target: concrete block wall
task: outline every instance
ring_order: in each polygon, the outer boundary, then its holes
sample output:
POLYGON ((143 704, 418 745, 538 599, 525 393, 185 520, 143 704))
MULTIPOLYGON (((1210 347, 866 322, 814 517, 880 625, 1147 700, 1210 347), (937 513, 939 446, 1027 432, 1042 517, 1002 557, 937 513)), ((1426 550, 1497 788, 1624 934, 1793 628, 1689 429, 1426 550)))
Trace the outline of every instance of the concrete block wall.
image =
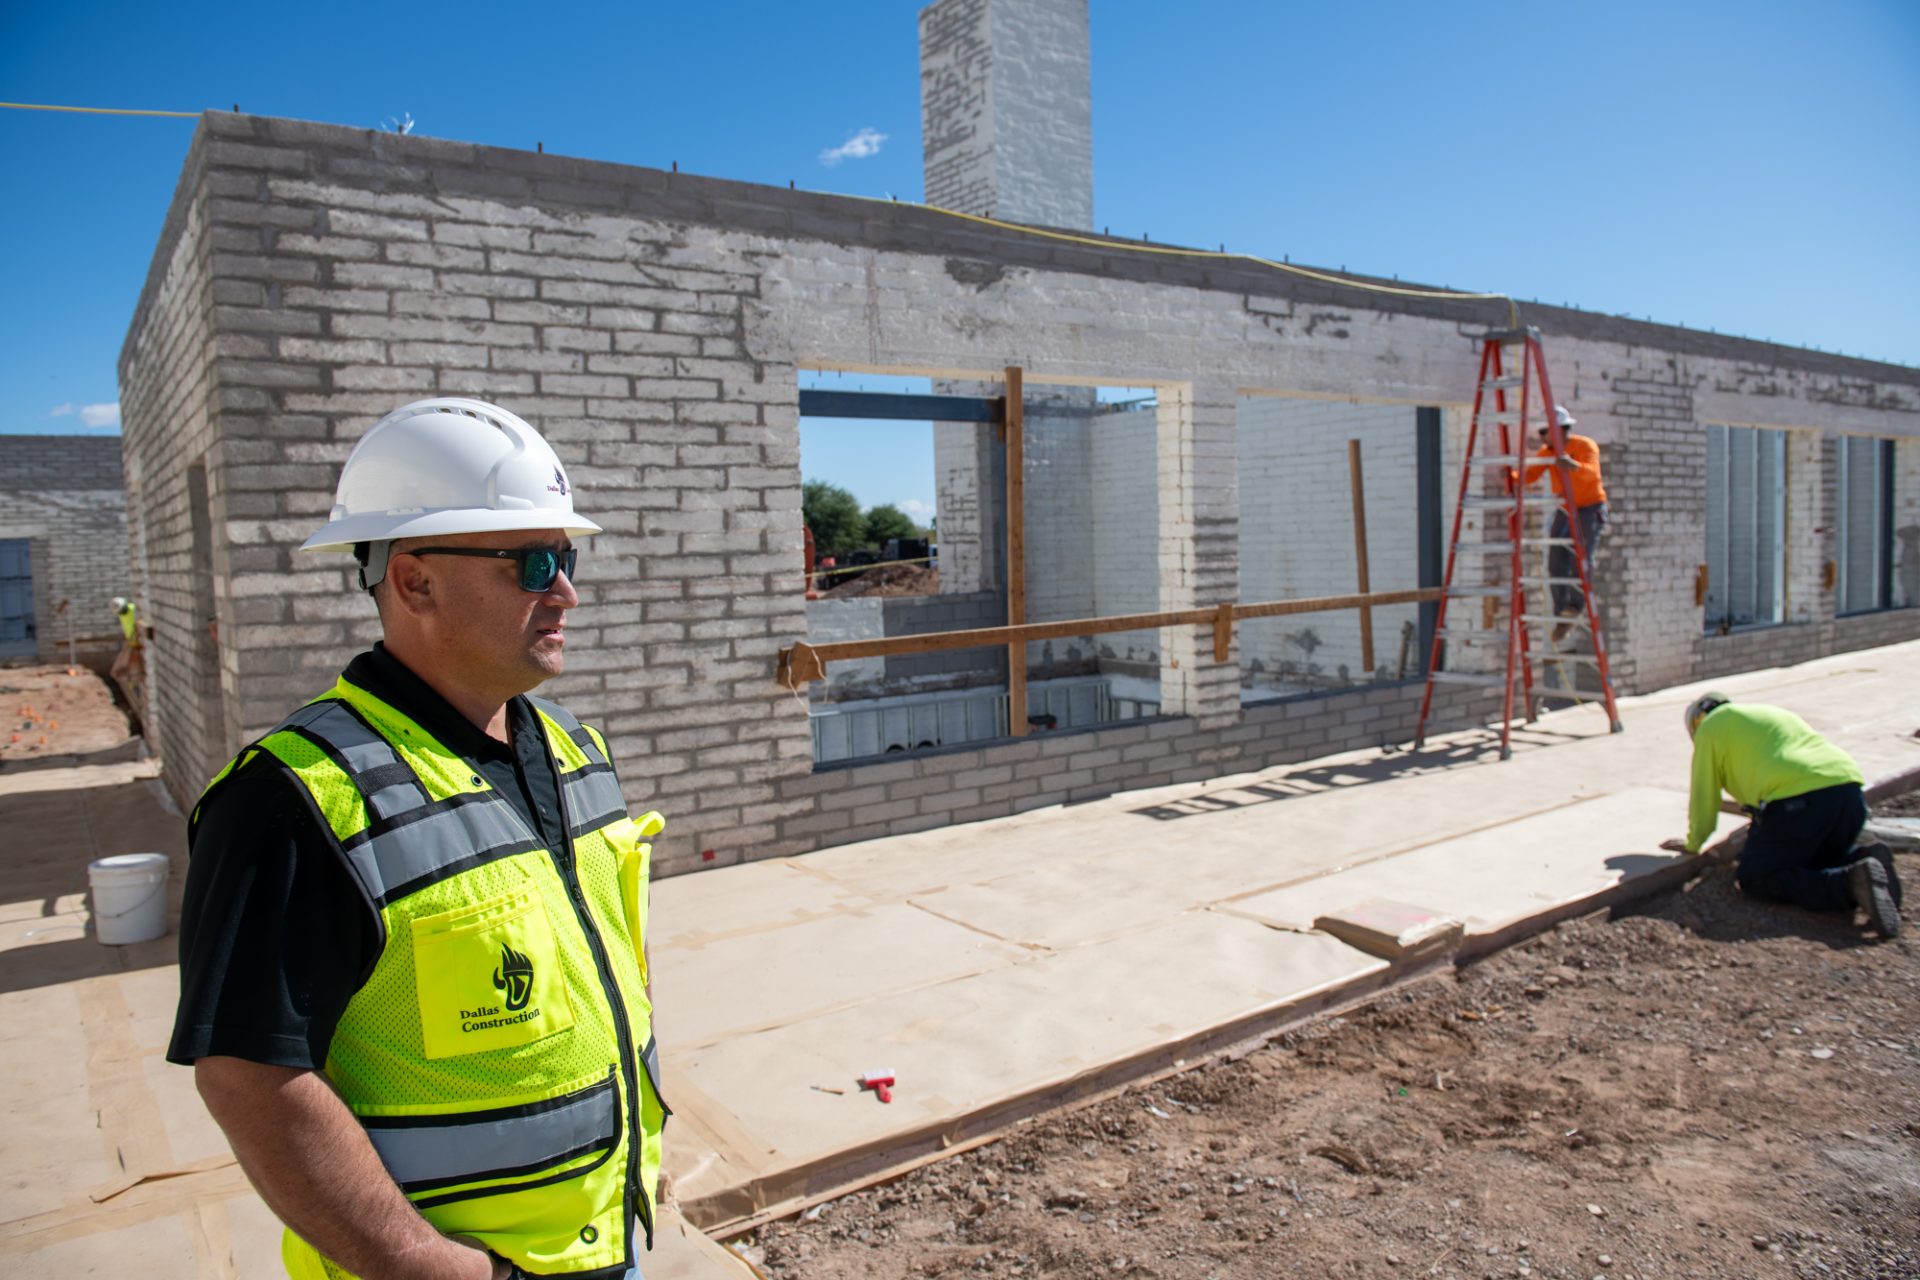
MULTIPOLYGON (((119 360, 123 460, 135 594, 144 626, 153 629, 145 654, 148 695, 142 718, 149 745, 165 763, 165 780, 175 799, 186 807, 241 742, 232 709, 242 687, 237 652, 217 649, 210 620, 231 638, 251 620, 234 610, 228 551, 235 540, 225 526, 225 413, 237 424, 259 410, 263 399, 246 388, 220 389, 214 372, 223 348, 239 363, 254 346, 253 339, 228 327, 283 323, 276 314, 277 291, 265 282, 213 279, 214 257, 252 241, 254 227, 278 215, 232 195, 246 180, 208 172, 209 129, 201 127, 190 150, 119 360), (221 494, 221 512, 212 510, 215 493, 221 494)), ((233 513, 242 520, 272 503, 253 499, 233 513)), ((330 638, 303 633, 295 644, 330 638)))
POLYGON ((132 596, 119 436, 0 436, 0 539, 23 539, 29 543, 36 652, 13 660, 66 663, 70 650, 84 663, 98 666, 118 652, 122 632, 108 602, 113 596, 132 596))
POLYGON ((1088 0, 941 0, 920 13, 923 130, 927 201, 939 207, 1027 223, 1086 230, 1093 226, 1090 63, 1088 0))
MULTIPOLYGON (((1198 778, 1410 734, 1405 690, 1370 689, 1242 713, 1240 655, 1215 661, 1211 626, 1165 628, 1157 644, 1164 720, 858 767, 812 769, 805 708, 772 680, 778 650, 809 635, 801 589, 796 368, 860 368, 978 384, 1017 363, 1034 386, 1154 385, 1155 549, 1160 609, 1204 608, 1241 598, 1237 423, 1241 395, 1271 393, 1457 407, 1471 398, 1478 328, 1502 316, 1484 303, 1377 295, 1242 264, 1140 255, 1124 244, 1068 245, 914 209, 434 140, 214 113, 205 117, 122 360, 128 488, 153 616, 168 627, 169 742, 232 747, 320 688, 375 631, 371 604, 349 588, 349 561, 293 551, 326 514, 336 469, 364 427, 403 400, 437 392, 490 395, 536 423, 563 453, 585 509, 609 529, 586 547, 569 673, 551 690, 611 736, 631 805, 664 810, 672 824, 657 849, 663 873, 786 853, 1124 787, 1198 778), (192 685, 191 638, 208 597, 221 625, 214 703, 192 685), (195 475, 211 546, 195 554, 195 475)), ((1601 561, 1603 603, 1626 688, 1651 688, 1749 660, 1705 647, 1691 574, 1701 555, 1701 422, 1920 437, 1920 371, 1563 310, 1532 307, 1563 395, 1608 452, 1619 539, 1601 561)), ((1826 627, 1826 647, 1920 636, 1920 610, 1903 610, 1826 627)), ((992 432, 969 430, 980 490, 994 493, 992 432)), ((998 590, 994 558, 983 555, 967 593, 998 590)), ((168 783, 188 800, 200 781, 169 766, 168 783)))
MULTIPOLYGON (((1268 397, 1244 397, 1239 401, 1240 557, 1243 599, 1261 601, 1350 594, 1358 590, 1348 441, 1361 442, 1371 588, 1379 592, 1419 586, 1418 467, 1415 411, 1412 407, 1268 397)), ((1418 605, 1374 609, 1375 669, 1368 673, 1361 662, 1360 618, 1356 611, 1251 620, 1241 628, 1242 683, 1286 693, 1308 692, 1397 677, 1403 623, 1418 625, 1418 605)), ((1414 645, 1409 648, 1409 669, 1417 673, 1423 665, 1414 645)))
MULTIPOLYGON (((944 593, 919 597, 861 597, 806 602, 807 641, 816 644, 1001 626, 1006 624, 1005 600, 996 590, 961 595, 944 593)), ((887 656, 834 664, 828 668, 828 680, 811 684, 812 701, 837 701, 1006 683, 1004 647, 887 656)))
MULTIPOLYGON (((1159 527, 1158 420, 1155 410, 1145 407, 1099 414, 1091 423, 1087 477, 1090 496, 1093 553, 1086 562, 1092 575, 1094 613, 1099 617, 1160 611, 1159 549, 1149 531, 1159 527)), ((1105 633, 1091 639, 1101 669, 1157 677, 1160 661, 1158 630, 1105 633)))
POLYGON ((1894 557, 1893 589, 1895 606, 1902 608, 1920 606, 1920 441, 1900 441, 1895 444, 1894 557))
POLYGON ((217 392, 216 524, 228 562, 216 593, 240 736, 254 735, 328 684, 344 661, 378 635, 372 603, 350 586, 351 559, 298 553, 296 544, 324 520, 337 471, 356 438, 383 412, 425 394, 473 395, 498 401, 529 419, 562 454, 586 510, 607 529, 584 549, 568 670, 550 691, 606 730, 631 793, 675 818, 661 849, 667 866, 687 866, 717 842, 733 861, 774 842, 782 811, 768 799, 772 777, 811 767, 806 718, 768 677, 779 645, 804 634, 796 382, 782 343, 757 339, 763 261, 757 244, 625 212, 618 187, 597 191, 564 162, 437 141, 400 141, 399 156, 376 134, 211 113, 202 126, 204 241, 187 241, 156 268, 148 306, 129 340, 133 447, 152 454, 197 444, 195 416, 168 414, 165 386, 200 375, 200 356, 168 347, 166 336, 206 318, 198 297, 220 298, 210 375, 217 392), (424 179, 434 165, 461 174, 469 193, 454 197, 424 179), (176 270, 196 288, 170 288, 176 270))

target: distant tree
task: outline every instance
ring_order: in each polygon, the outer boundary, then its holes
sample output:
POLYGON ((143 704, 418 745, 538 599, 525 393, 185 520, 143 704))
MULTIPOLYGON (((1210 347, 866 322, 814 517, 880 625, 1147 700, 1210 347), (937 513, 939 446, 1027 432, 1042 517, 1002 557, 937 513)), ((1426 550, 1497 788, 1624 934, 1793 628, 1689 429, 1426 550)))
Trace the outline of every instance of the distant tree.
POLYGON ((865 516, 865 539, 867 543, 876 547, 883 547, 889 539, 911 539, 920 536, 920 531, 911 519, 892 504, 882 504, 869 509, 865 516))
POLYGON ((824 481, 808 480, 803 485, 803 518, 815 536, 816 554, 838 556, 862 546, 866 531, 858 500, 846 489, 824 481))

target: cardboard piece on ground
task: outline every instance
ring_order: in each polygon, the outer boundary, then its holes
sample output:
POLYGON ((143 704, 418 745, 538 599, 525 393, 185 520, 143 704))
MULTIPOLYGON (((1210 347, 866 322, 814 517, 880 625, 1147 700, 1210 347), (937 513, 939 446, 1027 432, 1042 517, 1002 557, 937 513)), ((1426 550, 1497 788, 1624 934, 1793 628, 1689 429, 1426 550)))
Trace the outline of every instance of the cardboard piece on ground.
POLYGON ((1304 1005, 1382 974, 1389 966, 1324 935, 1280 932, 1216 912, 1193 912, 1155 928, 815 1017, 754 1036, 731 1038, 704 1048, 669 1053, 665 1093, 702 1134, 753 1135, 710 1159, 691 1141, 668 1144, 676 1194, 691 1219, 706 1224, 729 1221, 833 1185, 848 1167, 934 1140, 959 1141, 1023 1098, 1061 1100, 1128 1063, 1173 1048, 1209 1031, 1304 1005), (878 1062, 898 1069, 892 1105, 850 1089, 855 1077, 878 1062), (821 1092, 815 1085, 849 1088, 844 1096, 821 1092), (675 1093, 675 1079, 699 1084, 675 1093))
POLYGON ((901 903, 819 918, 711 942, 696 952, 656 945, 651 956, 657 990, 697 993, 697 998, 663 1002, 658 1018, 660 1042, 690 1049, 727 1035, 741 1035, 798 1021, 852 1002, 874 999, 1015 963, 1030 953, 901 903), (774 956, 786 958, 784 963, 769 964, 774 956))
POLYGON ((1623 881, 1685 862, 1687 857, 1659 852, 1659 840, 1685 828, 1686 794, 1652 787, 1636 787, 1428 846, 1299 885, 1238 900, 1223 909, 1282 928, 1310 928, 1326 902, 1363 900, 1377 896, 1421 903, 1434 911, 1463 921, 1468 936, 1483 935, 1612 889, 1623 881))
POLYGON ((1463 922, 1430 910, 1383 899, 1372 899, 1316 918, 1313 926, 1371 955, 1395 962, 1425 961, 1456 951, 1464 936, 1463 922))

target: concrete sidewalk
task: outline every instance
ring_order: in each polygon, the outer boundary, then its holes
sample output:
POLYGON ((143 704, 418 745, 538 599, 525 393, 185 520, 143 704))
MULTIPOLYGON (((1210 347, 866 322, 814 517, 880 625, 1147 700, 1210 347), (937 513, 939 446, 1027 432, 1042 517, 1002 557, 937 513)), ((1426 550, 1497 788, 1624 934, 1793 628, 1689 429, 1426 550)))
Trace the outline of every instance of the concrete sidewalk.
MULTIPOLYGON (((1452 741, 1415 755, 1374 752, 679 878, 655 886, 653 959, 667 1069, 669 1167, 684 1214, 701 1225, 733 1225, 990 1134, 1014 1120, 1361 996, 1458 946, 1489 946, 1653 876, 1689 870, 1655 846, 1683 829, 1688 745, 1677 712, 1693 691, 1677 689, 1622 704, 1628 733, 1612 737, 1591 707, 1542 719, 1503 766, 1481 745, 1452 741), (1380 900, 1463 926, 1430 951, 1394 962, 1349 945, 1314 923, 1380 900), (856 1090, 855 1076, 892 1067, 901 1081, 892 1106, 856 1090)), ((127 948, 100 947, 86 932, 85 863, 101 854, 161 848, 182 868, 183 821, 166 808, 148 763, 0 774, 8 892, 0 894, 0 1159, 12 1173, 0 1195, 0 1250, 8 1276, 126 1275, 129 1257, 153 1278, 277 1275, 278 1227, 247 1184, 193 1091, 191 1074, 161 1059, 176 1000, 175 936, 127 948)), ((1920 766, 1919 643, 1717 682, 1733 695, 1791 706, 1854 753, 1870 778, 1920 766)), ((696 1231, 671 1226, 645 1269, 650 1280, 740 1277, 744 1269, 696 1231)))
MULTIPOLYGON (((1347 946, 1348 922, 1434 923, 1434 946, 1485 950, 1610 899, 1690 875, 1696 862, 1660 852, 1660 839, 1685 834, 1690 746, 1679 711, 1700 689, 1679 687, 1621 703, 1625 734, 1608 735, 1601 711, 1587 706, 1549 715, 1517 738, 1514 759, 1502 765, 1488 739, 1463 734, 1413 754, 1375 751, 667 880, 654 887, 653 959, 668 1095, 677 1112, 668 1164, 689 1220, 722 1229, 795 1206, 1005 1127, 1022 1116, 1176 1066, 1181 1061, 1362 996, 1437 957, 1347 946), (899 1073, 891 1106, 855 1088, 856 1076, 881 1067, 899 1073)), ((1870 780, 1920 766, 1919 699, 1920 644, 1907 644, 1714 682, 1737 698, 1786 704, 1853 753, 1870 780)))

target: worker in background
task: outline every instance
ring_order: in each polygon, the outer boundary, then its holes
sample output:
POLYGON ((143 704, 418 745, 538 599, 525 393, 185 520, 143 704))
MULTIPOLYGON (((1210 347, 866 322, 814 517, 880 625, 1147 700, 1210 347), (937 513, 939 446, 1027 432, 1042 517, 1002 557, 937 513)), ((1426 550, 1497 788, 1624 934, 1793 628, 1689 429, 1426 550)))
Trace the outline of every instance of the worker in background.
POLYGON ((1885 939, 1898 935, 1901 891, 1889 848, 1882 843, 1854 846, 1868 816, 1860 770, 1850 756, 1810 728, 1798 715, 1777 707, 1732 703, 1724 694, 1709 691, 1688 705, 1684 717, 1693 745, 1688 837, 1662 842, 1663 849, 1697 854, 1716 828, 1722 790, 1755 815, 1738 858, 1735 881, 1748 896, 1817 911, 1864 911, 1871 926, 1885 939))
POLYGON ((190 859, 181 928, 181 998, 167 1058, 195 1068, 198 1089, 255 1187, 287 1227, 282 1256, 295 1280, 364 1276, 481 1280, 526 1276, 638 1277, 638 1253, 652 1243, 663 1116, 643 947, 650 845, 660 816, 629 819, 603 736, 529 691, 563 671, 577 551, 572 540, 600 529, 575 512, 565 470, 547 443, 519 417, 480 401, 446 398, 409 403, 373 424, 345 462, 329 521, 302 549, 355 553, 385 639, 350 662, 334 686, 242 751, 211 783, 190 817, 190 859))
POLYGON ((109 602, 123 635, 123 642, 110 667, 109 677, 120 686, 136 716, 143 711, 144 657, 135 604, 126 597, 115 596, 109 602))
MULTIPOLYGON (((1608 529, 1607 496, 1602 478, 1599 447, 1593 439, 1570 432, 1577 421, 1564 406, 1555 406, 1556 423, 1563 434, 1563 453, 1556 464, 1527 466, 1524 481, 1533 484, 1541 474, 1548 474, 1555 493, 1565 493, 1569 486, 1579 521, 1580 544, 1591 574, 1594 548, 1608 529)), ((1585 608, 1585 595, 1578 585, 1556 583, 1550 588, 1555 614, 1560 620, 1553 629, 1552 640, 1557 644, 1565 640, 1585 608)), ((1580 575, 1573 547, 1555 544, 1549 548, 1548 573, 1554 579, 1577 579, 1580 575)), ((1572 537, 1564 505, 1554 509, 1549 538, 1568 541, 1572 537)), ((1555 458, 1550 428, 1543 424, 1539 429, 1540 446, 1535 457, 1555 458)))

